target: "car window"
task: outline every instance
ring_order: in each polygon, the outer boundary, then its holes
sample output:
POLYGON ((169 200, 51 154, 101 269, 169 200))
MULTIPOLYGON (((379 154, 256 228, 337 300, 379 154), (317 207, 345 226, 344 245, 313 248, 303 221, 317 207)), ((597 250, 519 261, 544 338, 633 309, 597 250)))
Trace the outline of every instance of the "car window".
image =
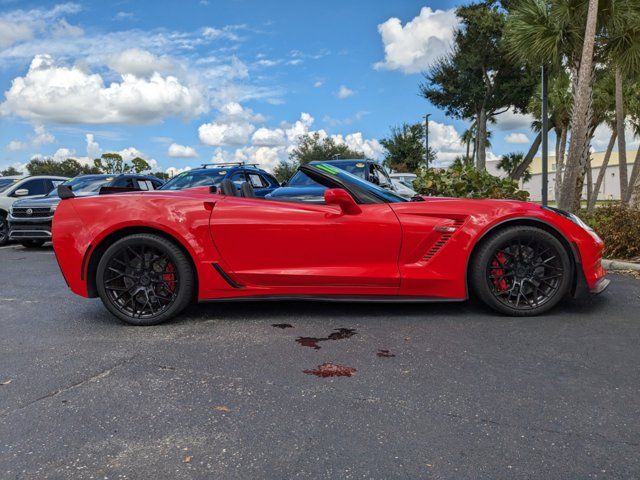
POLYGON ((196 187, 214 185, 218 186, 228 173, 228 170, 222 169, 199 169, 201 170, 189 171, 181 173, 164 184, 161 188, 163 190, 179 190, 196 187))
POLYGON ((378 165, 372 164, 373 168, 373 172, 372 173, 377 180, 373 183, 377 183, 379 185, 384 186, 388 186, 391 184, 390 180, 387 176, 383 169, 378 165))
POLYGON ((9 179, 5 178, 5 179, 0 178, 0 192, 7 190, 13 185, 19 181, 21 179, 9 179))
POLYGON ((265 188, 269 185, 268 184, 262 177, 262 176, 256 173, 248 173, 249 182, 250 182, 253 188, 265 188))
POLYGON ((235 172, 230 178, 230 180, 237 186, 235 187, 240 187, 242 183, 246 182, 246 178, 244 172, 240 171, 239 172, 235 172))
POLYGON ((302 171, 297 171, 287 184, 287 187, 308 187, 312 186, 317 187, 321 185, 316 182, 308 176, 302 171))
POLYGON ((160 188, 163 184, 163 182, 159 180, 150 180, 151 184, 153 185, 153 189, 155 190, 160 188))
POLYGON ((25 189, 29 191, 28 195, 31 196, 40 195, 44 195, 50 191, 51 189, 47 187, 49 183, 47 180, 39 179, 35 179, 27 181, 21 185, 18 189, 25 189))
POLYGON ((123 177, 118 179, 114 182, 112 186, 114 187, 125 188, 136 188, 134 183, 134 179, 131 177, 123 177))

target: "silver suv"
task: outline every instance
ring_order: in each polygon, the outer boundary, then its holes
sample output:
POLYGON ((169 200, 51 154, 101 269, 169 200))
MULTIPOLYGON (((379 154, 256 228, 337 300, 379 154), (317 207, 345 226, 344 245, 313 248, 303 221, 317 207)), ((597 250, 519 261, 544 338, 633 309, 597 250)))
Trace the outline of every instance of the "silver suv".
POLYGON ((5 245, 8 241, 8 230, 7 217, 13 203, 17 200, 23 198, 37 198, 42 197, 55 188, 61 183, 69 179, 68 178, 59 176, 34 176, 20 177, 10 176, 6 177, 0 176, 0 246, 5 245))

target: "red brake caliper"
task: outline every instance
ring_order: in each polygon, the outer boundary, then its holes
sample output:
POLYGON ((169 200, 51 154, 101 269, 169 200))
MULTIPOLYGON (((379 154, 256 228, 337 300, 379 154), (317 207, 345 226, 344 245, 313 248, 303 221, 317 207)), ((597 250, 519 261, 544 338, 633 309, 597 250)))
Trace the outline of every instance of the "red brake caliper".
MULTIPOLYGON (((507 290, 508 286, 507 282, 505 278, 497 278, 505 274, 503 268, 492 268, 491 270, 494 278, 492 280, 497 292, 503 292, 507 290)), ((506 257, 502 251, 499 251, 494 257, 491 264, 492 267, 503 267, 506 261, 506 257)))
POLYGON ((165 272, 162 277, 165 282, 167 286, 167 290, 171 293, 173 293, 176 287, 175 282, 175 268, 172 263, 168 263, 166 266, 165 272))

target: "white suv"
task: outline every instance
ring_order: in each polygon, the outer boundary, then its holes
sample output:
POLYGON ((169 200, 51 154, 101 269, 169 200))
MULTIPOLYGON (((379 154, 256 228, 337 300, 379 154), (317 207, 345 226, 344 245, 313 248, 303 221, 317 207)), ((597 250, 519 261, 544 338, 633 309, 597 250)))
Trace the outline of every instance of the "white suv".
POLYGON ((0 176, 0 246, 5 245, 8 241, 8 232, 7 217, 12 204, 17 200, 23 198, 35 198, 44 196, 68 178, 57 176, 29 176, 25 177, 19 176, 0 176))

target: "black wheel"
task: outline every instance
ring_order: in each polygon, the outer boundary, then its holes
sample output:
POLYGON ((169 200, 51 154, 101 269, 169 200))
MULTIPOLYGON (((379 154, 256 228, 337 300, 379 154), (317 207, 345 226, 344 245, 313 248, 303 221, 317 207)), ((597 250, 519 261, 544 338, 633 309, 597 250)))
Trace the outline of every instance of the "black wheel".
POLYGON ((45 242, 44 240, 23 240, 19 242, 21 243, 20 244, 26 248, 38 248, 43 246, 45 242))
POLYGON ((99 296, 108 310, 124 322, 134 325, 142 326, 159 324, 180 313, 190 302, 193 297, 195 285, 194 271, 187 257, 180 248, 165 238, 151 234, 135 234, 119 240, 109 247, 101 258, 97 268, 96 283, 99 296))
POLYGON ((483 243, 475 256, 471 274, 471 281, 475 292, 483 302, 498 311, 513 316, 531 316, 540 314, 552 308, 566 295, 570 287, 572 278, 572 265, 568 254, 562 243, 551 233, 535 227, 522 226, 508 228, 498 232, 483 243))
POLYGON ((9 238, 8 223, 5 216, 1 213, 0 214, 0 246, 4 246, 8 244, 9 238))

